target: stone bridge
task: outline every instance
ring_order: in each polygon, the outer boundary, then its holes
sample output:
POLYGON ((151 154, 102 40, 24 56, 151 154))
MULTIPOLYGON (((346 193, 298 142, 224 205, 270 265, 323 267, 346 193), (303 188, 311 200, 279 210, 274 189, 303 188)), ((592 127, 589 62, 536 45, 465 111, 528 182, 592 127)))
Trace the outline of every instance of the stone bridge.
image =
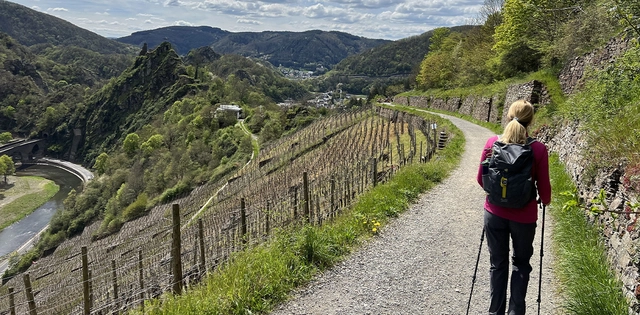
POLYGON ((11 157, 16 162, 28 163, 41 158, 44 156, 45 143, 45 139, 31 139, 27 140, 19 140, 10 142, 1 146, 0 147, 0 156, 7 155, 11 157))

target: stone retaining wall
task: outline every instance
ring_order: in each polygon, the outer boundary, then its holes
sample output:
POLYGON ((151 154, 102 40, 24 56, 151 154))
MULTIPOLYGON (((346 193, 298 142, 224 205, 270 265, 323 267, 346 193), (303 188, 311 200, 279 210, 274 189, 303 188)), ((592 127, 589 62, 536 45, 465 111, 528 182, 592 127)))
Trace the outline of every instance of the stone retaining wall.
POLYGON ((509 87, 504 95, 497 94, 490 98, 471 95, 464 98, 460 97, 453 97, 445 99, 427 96, 398 96, 394 97, 393 102, 401 105, 422 108, 430 108, 459 113, 471 116, 476 119, 488 122, 499 123, 503 121, 508 109, 504 104, 510 104, 519 99, 525 99, 537 106, 543 106, 550 103, 550 99, 546 87, 540 82, 535 80, 522 84, 516 84, 509 87))
POLYGON ((602 188, 606 193, 606 208, 609 210, 630 212, 626 214, 604 213, 596 215, 584 211, 589 220, 602 228, 608 258, 614 270, 623 283, 623 291, 630 304, 629 314, 640 314, 640 304, 638 300, 640 296, 640 275, 639 271, 640 259, 640 227, 636 226, 638 214, 631 213, 639 209, 632 209, 630 205, 638 202, 638 197, 620 183, 625 176, 622 166, 611 169, 600 169, 594 172, 589 170, 589 165, 592 160, 588 156, 587 147, 584 134, 577 123, 571 123, 557 129, 543 128, 537 136, 539 140, 547 145, 550 151, 557 153, 566 170, 576 185, 579 198, 586 204, 586 208, 590 208, 594 199, 596 199, 602 188))
POLYGON ((591 68, 602 68, 624 53, 632 44, 629 38, 624 39, 618 38, 614 38, 603 48, 586 54, 580 57, 575 58, 566 64, 559 75, 559 80, 562 91, 567 95, 572 93, 583 85, 582 80, 586 71, 591 68))

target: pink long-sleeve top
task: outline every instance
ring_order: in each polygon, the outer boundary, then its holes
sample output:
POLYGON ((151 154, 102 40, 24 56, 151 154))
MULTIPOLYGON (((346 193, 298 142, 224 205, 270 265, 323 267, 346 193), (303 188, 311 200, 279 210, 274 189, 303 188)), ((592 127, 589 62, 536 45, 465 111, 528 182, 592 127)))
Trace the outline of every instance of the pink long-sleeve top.
MULTIPOLYGON (((549 175, 549 171, 548 152, 546 146, 542 143, 536 141, 531 144, 534 157, 534 163, 532 170, 534 180, 539 198, 545 204, 549 204, 551 200, 551 187, 549 175)), ((535 198, 522 209, 507 208, 494 205, 485 200, 484 208, 491 213, 500 217, 520 223, 536 223, 538 216, 538 210, 535 198)), ((480 161, 484 161, 491 149, 494 142, 498 140, 498 135, 488 139, 482 152, 480 161)), ((478 184, 482 187, 482 167, 480 164, 477 175, 478 184)))

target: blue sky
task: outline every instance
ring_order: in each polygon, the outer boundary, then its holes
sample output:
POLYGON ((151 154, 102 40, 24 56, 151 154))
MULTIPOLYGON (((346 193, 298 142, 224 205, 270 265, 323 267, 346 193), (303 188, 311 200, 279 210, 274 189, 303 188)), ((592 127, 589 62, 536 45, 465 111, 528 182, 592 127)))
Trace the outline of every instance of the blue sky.
POLYGON ((363 37, 395 40, 421 34, 436 27, 461 25, 474 23, 483 0, 336 0, 332 1, 286 0, 263 0, 259 1, 239 0, 8 0, 39 11, 53 15, 66 20, 78 26, 107 37, 122 37, 138 31, 176 25, 195 26, 206 25, 233 32, 241 32, 245 31, 258 32, 267 30, 278 31, 302 31, 314 29, 329 31, 340 31, 363 37))

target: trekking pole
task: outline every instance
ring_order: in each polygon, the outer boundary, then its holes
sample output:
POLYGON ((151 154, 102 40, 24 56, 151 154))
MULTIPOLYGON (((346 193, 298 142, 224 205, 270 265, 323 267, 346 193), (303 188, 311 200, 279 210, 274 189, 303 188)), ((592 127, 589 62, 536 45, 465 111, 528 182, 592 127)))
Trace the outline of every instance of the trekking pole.
POLYGON ((485 233, 485 228, 483 227, 481 238, 478 255, 472 280, 472 283, 470 295, 466 312, 467 315, 469 314, 470 305, 472 297, 475 282, 479 263, 481 251, 485 233))
POLYGON ((542 203, 542 211, 543 209, 542 218, 541 239, 540 259, 539 274, 538 298, 537 300, 538 306, 538 315, 540 315, 541 292, 542 276, 542 265, 544 253, 543 251, 544 237, 544 227, 545 219, 546 205, 542 203))

